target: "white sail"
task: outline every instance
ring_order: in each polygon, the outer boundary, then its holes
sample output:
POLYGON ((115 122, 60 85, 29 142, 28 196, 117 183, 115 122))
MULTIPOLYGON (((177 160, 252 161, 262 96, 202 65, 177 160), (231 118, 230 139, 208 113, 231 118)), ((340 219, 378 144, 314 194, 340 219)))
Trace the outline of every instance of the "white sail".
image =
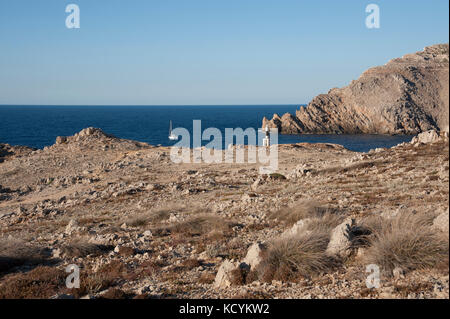
POLYGON ((178 140, 178 136, 174 135, 172 132, 172 122, 170 119, 169 130, 169 140, 178 140))

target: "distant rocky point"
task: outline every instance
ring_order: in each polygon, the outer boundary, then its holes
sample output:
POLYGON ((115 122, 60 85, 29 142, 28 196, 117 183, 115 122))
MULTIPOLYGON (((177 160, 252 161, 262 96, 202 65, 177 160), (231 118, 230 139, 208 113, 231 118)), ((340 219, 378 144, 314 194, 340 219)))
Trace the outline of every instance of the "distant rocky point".
POLYGON ((281 117, 276 113, 271 120, 263 118, 263 126, 277 127, 281 133, 288 134, 392 134, 415 134, 430 130, 449 131, 449 44, 438 44, 426 48, 422 51, 391 60, 387 64, 370 69, 363 73, 358 80, 351 82, 347 87, 331 89, 327 94, 320 94, 312 100, 306 108, 302 107, 295 115, 287 113, 281 117))

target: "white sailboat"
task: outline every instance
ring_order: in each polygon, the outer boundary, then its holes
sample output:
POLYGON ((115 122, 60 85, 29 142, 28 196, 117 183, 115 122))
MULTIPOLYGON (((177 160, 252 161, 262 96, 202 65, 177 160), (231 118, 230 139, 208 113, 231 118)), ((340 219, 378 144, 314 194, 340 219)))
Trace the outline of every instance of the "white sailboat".
POLYGON ((178 136, 172 133, 172 122, 170 119, 169 135, 169 140, 178 140, 178 136))

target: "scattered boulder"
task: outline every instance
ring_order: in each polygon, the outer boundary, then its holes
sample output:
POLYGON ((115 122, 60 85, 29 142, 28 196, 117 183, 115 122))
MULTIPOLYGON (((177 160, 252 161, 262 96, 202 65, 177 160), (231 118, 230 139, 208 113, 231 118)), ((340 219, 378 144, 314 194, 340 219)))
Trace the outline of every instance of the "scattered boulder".
POLYGON ((214 287, 219 288, 223 288, 230 287, 236 281, 235 277, 237 273, 241 274, 249 271, 250 266, 245 263, 235 262, 229 260, 225 260, 220 267, 218 272, 214 281, 214 287))
POLYGON ((433 143, 439 140, 439 136, 437 132, 434 130, 430 130, 420 134, 412 139, 411 144, 421 143, 424 144, 428 144, 433 143))
POLYGON ((251 269, 255 269, 262 261, 262 255, 264 251, 268 248, 264 245, 260 243, 256 243, 251 246, 250 247, 245 258, 243 262, 251 267, 251 269))
POLYGON ((215 279, 214 286, 217 288, 224 288, 228 287, 232 285, 232 275, 233 271, 237 269, 239 266, 239 262, 233 262, 229 260, 225 260, 220 267, 218 271, 215 279))
POLYGON ((346 257, 349 255, 352 242, 352 228, 354 227, 355 223, 354 219, 348 217, 345 221, 332 230, 329 244, 326 251, 328 255, 332 256, 341 257, 346 257))
POLYGON ((433 226, 434 228, 444 232, 449 232, 449 209, 447 209, 447 211, 443 213, 436 217, 433 223, 433 226))

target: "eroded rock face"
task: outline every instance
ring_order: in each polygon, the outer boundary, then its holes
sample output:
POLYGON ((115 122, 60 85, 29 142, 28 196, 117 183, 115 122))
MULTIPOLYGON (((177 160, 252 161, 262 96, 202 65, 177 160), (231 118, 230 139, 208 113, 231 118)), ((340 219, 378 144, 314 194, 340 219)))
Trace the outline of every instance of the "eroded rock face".
POLYGON ((328 255, 333 256, 341 257, 343 258, 348 256, 351 245, 352 235, 352 228, 356 222, 351 218, 346 218, 345 221, 332 230, 329 244, 326 251, 328 255))
POLYGON ((232 282, 232 272, 239 267, 239 262, 234 262, 227 260, 225 260, 220 267, 216 275, 214 286, 218 288, 225 288, 231 286, 232 282))
POLYGON ((307 133, 328 134, 353 134, 357 133, 388 134, 415 134, 431 130, 448 131, 449 127, 449 47, 447 43, 427 47, 422 51, 392 60, 385 65, 369 69, 361 75, 359 79, 350 83, 347 87, 331 90, 326 94, 322 94, 314 98, 307 107, 297 111, 295 115, 285 114, 281 117, 275 113, 272 120, 264 118, 262 127, 269 126, 278 128, 280 133, 291 134, 307 133))

